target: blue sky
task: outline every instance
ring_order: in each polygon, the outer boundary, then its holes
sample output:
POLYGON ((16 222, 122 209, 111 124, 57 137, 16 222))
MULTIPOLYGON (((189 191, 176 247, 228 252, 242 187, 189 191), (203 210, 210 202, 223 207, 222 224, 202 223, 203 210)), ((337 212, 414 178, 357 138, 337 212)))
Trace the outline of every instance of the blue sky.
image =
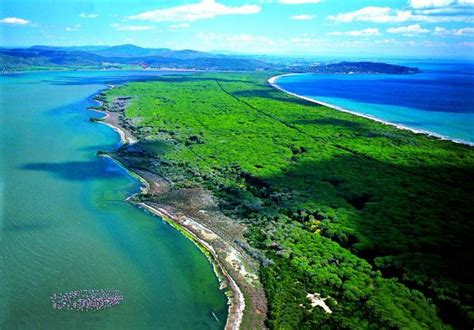
POLYGON ((394 56, 473 57, 474 49, 474 0, 235 0, 80 0, 7 0, 0 3, 0 46, 62 45, 113 45, 131 43, 144 47, 204 50, 259 54, 285 54, 331 56, 394 56))

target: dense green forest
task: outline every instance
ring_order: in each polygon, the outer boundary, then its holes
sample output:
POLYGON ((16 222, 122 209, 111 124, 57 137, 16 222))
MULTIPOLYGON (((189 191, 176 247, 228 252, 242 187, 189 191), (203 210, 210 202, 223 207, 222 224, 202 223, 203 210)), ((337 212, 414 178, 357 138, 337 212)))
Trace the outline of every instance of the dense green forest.
POLYGON ((109 90, 102 96, 110 110, 116 96, 131 96, 124 124, 140 138, 140 143, 120 149, 119 153, 136 156, 136 165, 160 174, 173 182, 175 188, 203 185, 218 197, 222 212, 247 225, 246 236, 250 245, 259 250, 258 256, 262 264, 261 275, 269 305, 268 326, 280 329, 309 328, 443 328, 447 327, 470 328, 474 325, 472 274, 469 270, 472 261, 474 196, 473 192, 474 152, 471 147, 412 133, 304 101, 277 91, 267 84, 268 74, 239 74, 224 73, 169 76, 153 82, 136 82, 109 90), (306 293, 320 293, 334 313, 328 314, 318 307, 311 308, 306 293))

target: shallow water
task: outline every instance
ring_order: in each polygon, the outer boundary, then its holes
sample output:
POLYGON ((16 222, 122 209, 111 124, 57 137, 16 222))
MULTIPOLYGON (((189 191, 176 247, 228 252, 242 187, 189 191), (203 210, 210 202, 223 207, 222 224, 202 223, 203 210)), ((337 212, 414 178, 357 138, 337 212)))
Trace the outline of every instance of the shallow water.
POLYGON ((458 140, 474 143, 474 62, 432 61, 402 62, 397 63, 421 68, 424 72, 413 75, 324 75, 306 74, 280 77, 277 81, 278 86, 290 92, 335 105, 356 112, 370 115, 386 121, 403 125, 413 129, 427 131, 458 140))
POLYGON ((0 236, 0 328, 103 328, 218 329, 224 327, 227 315, 227 301, 207 259, 190 241, 163 221, 124 201, 125 197, 139 190, 139 183, 111 160, 95 156, 98 150, 112 150, 119 142, 119 136, 109 127, 88 122, 89 116, 100 117, 100 114, 84 110, 94 104, 89 98, 107 84, 132 79, 150 79, 157 72, 62 72, 58 73, 37 73, 2 76, 0 82, 0 134, 1 142, 0 183, 1 202, 0 236), (117 289, 124 295, 124 301, 118 306, 100 311, 83 312, 52 309, 50 297, 53 293, 66 292, 79 289, 117 289))

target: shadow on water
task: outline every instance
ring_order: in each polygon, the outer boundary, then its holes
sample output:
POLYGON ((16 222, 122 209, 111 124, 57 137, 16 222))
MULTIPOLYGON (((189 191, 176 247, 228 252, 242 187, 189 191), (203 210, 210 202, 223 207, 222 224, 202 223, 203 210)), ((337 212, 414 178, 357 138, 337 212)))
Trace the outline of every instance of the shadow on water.
POLYGON ((201 81, 202 82, 206 82, 210 81, 212 82, 216 81, 223 82, 230 82, 250 84, 253 82, 249 81, 240 79, 225 79, 221 77, 215 77, 209 76, 211 77, 202 76, 206 73, 193 73, 195 74, 181 75, 170 75, 162 76, 159 80, 166 81, 176 83, 197 82, 201 81))
POLYGON ((88 107, 98 105, 90 98, 94 95, 89 96, 78 102, 66 105, 60 107, 52 108, 45 112, 46 113, 52 116, 57 116, 62 114, 67 115, 71 115, 82 116, 84 120, 88 121, 90 117, 97 118, 101 118, 105 116, 104 114, 96 111, 87 110, 88 107))
POLYGON ((45 83, 52 85, 61 86, 68 86, 91 85, 112 84, 116 84, 123 83, 133 81, 149 81, 158 80, 158 77, 129 76, 129 77, 104 78, 98 77, 89 78, 79 77, 70 77, 64 78, 60 80, 44 80, 40 82, 45 83))
POLYGON ((46 80, 41 80, 41 83, 46 83, 51 85, 64 86, 94 85, 111 84, 120 84, 128 82, 135 82, 154 81, 159 80, 165 75, 185 75, 190 73, 188 72, 142 72, 144 73, 139 73, 127 75, 126 74, 122 75, 120 74, 104 76, 103 77, 99 76, 94 77, 86 76, 67 76, 52 80, 44 79, 46 80))
POLYGON ((42 220, 41 223, 13 223, 11 224, 7 223, 2 226, 2 232, 25 232, 40 231, 45 230, 51 228, 51 225, 46 223, 42 220))
POLYGON ((35 171, 46 172, 63 179, 74 181, 94 180, 101 179, 111 179, 123 176, 123 170, 117 166, 107 166, 104 168, 97 159, 96 161, 82 161, 70 162, 48 163, 31 163, 25 164, 20 167, 21 170, 35 171))
POLYGON ((84 147, 82 147, 75 150, 81 151, 88 152, 93 152, 95 153, 99 151, 104 151, 113 150, 120 146, 121 146, 122 143, 120 142, 116 143, 114 143, 103 145, 96 145, 84 147))

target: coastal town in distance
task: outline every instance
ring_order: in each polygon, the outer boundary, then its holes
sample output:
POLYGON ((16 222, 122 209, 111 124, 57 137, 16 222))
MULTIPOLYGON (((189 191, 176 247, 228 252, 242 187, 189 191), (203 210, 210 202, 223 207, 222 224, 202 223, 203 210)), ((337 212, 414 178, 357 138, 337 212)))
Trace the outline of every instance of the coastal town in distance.
POLYGON ((172 0, 83 0, 59 1, 12 0, 0 5, 0 139, 0 329, 279 329, 472 329, 474 325, 473 254, 474 168, 474 2, 470 0, 172 0))

